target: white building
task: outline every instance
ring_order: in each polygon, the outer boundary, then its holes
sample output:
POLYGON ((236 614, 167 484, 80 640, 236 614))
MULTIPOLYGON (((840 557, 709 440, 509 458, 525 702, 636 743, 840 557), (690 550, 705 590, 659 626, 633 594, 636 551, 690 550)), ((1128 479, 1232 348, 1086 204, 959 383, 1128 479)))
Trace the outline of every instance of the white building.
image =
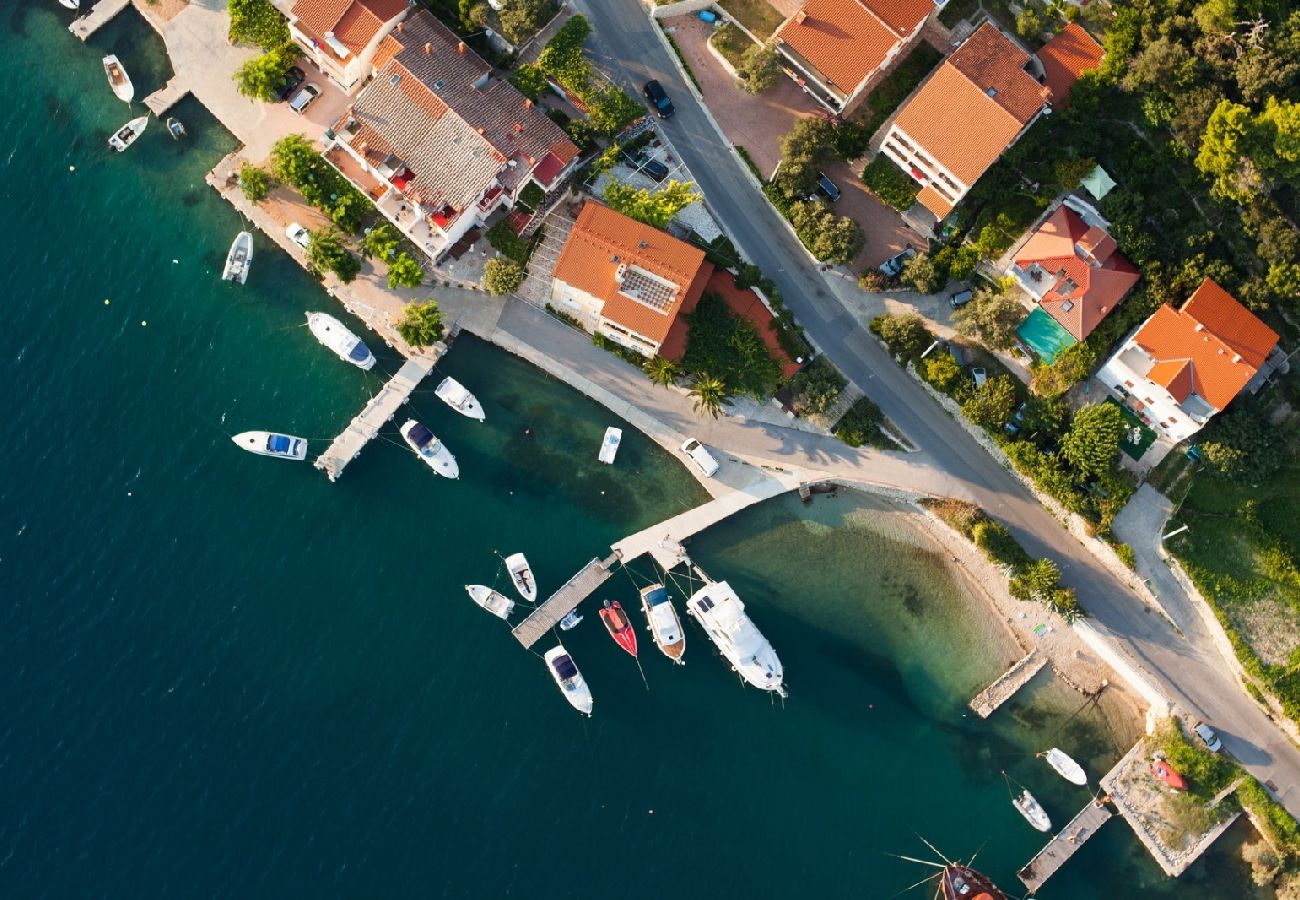
POLYGON ((381 42, 407 16, 410 6, 409 0, 297 0, 290 11, 289 22, 290 36, 326 76, 348 94, 356 93, 370 75, 374 57, 381 42))

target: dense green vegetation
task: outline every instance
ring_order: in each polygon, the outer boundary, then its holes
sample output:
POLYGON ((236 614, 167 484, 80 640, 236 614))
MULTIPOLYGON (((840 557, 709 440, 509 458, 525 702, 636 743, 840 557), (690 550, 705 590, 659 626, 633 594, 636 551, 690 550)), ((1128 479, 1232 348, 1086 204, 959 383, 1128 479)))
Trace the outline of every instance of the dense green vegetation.
MULTIPOLYGON (((531 240, 522 237, 515 233, 508 223, 508 219, 502 219, 485 232, 485 237, 492 246, 507 258, 522 266, 526 266, 536 242, 536 238, 531 240)), ((537 235, 541 234, 540 228, 537 235)))
POLYGON ((646 112, 638 101, 600 75, 584 56, 583 46, 592 29, 584 16, 576 15, 567 21, 547 44, 533 67, 527 64, 519 66, 512 80, 525 94, 536 97, 544 87, 547 76, 570 92, 585 107, 590 124, 602 135, 613 135, 646 112))
POLYGON ((411 288, 418 287, 424 280, 425 274, 419 262, 413 257, 404 251, 399 251, 389 264, 387 282, 389 289, 395 289, 404 287, 411 288))
POLYGON ((229 39, 233 44, 252 43, 266 50, 273 50, 282 47, 290 42, 287 20, 268 0, 230 0, 228 8, 230 18, 229 39))
POLYGON ((881 409, 867 397, 862 397, 849 409, 836 425, 835 436, 850 447, 868 446, 888 450, 895 450, 899 447, 883 431, 886 419, 881 409))
POLYGON ((515 261, 503 258, 495 258, 490 260, 485 264, 483 282, 485 287, 491 294, 500 296, 514 294, 523 283, 526 276, 525 269, 515 261))
POLYGON ((610 208, 640 222, 659 229, 666 228, 675 215, 699 198, 692 182, 669 181, 657 189, 641 188, 620 182, 613 181, 606 187, 603 199, 610 208))
POLYGON ((361 263, 347 248, 341 233, 334 226, 327 226, 310 233, 306 250, 306 257, 309 269, 318 276, 331 271, 344 283, 352 282, 360 271, 361 263))
POLYGON ((694 310, 685 316, 690 328, 681 367, 684 372, 696 377, 711 376, 721 381, 727 395, 744 394, 765 400, 775 392, 782 379, 780 364, 771 355, 752 322, 731 312, 724 299, 716 294, 705 293, 694 310))
POLYGON ((499 11, 493 10, 486 0, 458 0, 458 14, 461 26, 469 30, 479 30, 490 27, 495 29, 514 45, 519 46, 529 39, 549 21, 556 11, 552 0, 504 0, 499 11))
POLYGON ((826 358, 820 356, 791 378, 788 384, 789 389, 793 397, 792 405, 798 416, 821 415, 828 411, 847 384, 846 380, 836 368, 826 358))
POLYGON ((403 318, 397 327, 402 338, 415 349, 432 345, 443 338, 444 330, 441 313, 435 300, 431 298, 422 303, 408 303, 403 309, 403 318))
POLYGON ((783 76, 780 58, 774 46, 770 44, 758 45, 747 41, 748 45, 741 56, 737 69, 740 86, 749 93, 757 94, 770 89, 775 86, 783 76))
POLYGON ((268 102, 275 101, 281 88, 285 83, 286 75, 299 55, 297 47, 294 43, 287 43, 278 47, 267 50, 262 54, 247 61, 237 70, 234 76, 238 90, 243 96, 268 102))
POLYGON ((296 188, 308 203, 325 212, 338 227, 351 234, 359 231, 368 215, 373 211, 373 204, 328 162, 302 134, 290 134, 273 144, 270 159, 271 173, 279 180, 296 188))
POLYGON ((247 198, 255 203, 260 202, 268 197, 273 183, 268 171, 253 165, 247 161, 243 161, 239 170, 238 183, 247 198))
POLYGON ((908 210, 913 205, 921 186, 888 157, 882 153, 877 155, 862 173, 862 179, 869 191, 888 205, 901 212, 908 210))

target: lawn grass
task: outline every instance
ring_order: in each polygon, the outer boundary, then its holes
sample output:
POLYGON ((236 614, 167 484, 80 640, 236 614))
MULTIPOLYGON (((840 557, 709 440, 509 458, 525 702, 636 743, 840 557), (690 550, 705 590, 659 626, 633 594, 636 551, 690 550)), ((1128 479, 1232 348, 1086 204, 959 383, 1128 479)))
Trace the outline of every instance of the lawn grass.
POLYGON ((767 40, 784 21, 783 15, 765 0, 718 0, 718 5, 747 29, 761 39, 767 40))
POLYGON ((735 68, 739 69, 741 65, 743 54, 751 47, 755 46, 754 42, 739 28, 730 23, 720 28, 715 30, 709 40, 714 48, 735 68))
POLYGON ((868 134, 873 134, 916 87, 942 60, 944 54, 922 41, 909 54, 885 79, 873 89, 862 104, 851 115, 850 120, 862 124, 868 134))
POLYGON ((1119 408, 1125 421, 1126 428, 1124 437, 1121 442, 1120 447, 1121 451, 1135 461, 1140 460, 1145 453, 1155 441, 1157 436, 1155 432, 1144 423, 1127 407, 1119 403, 1112 398, 1107 398, 1106 402, 1119 408), (1141 437, 1136 442, 1131 440, 1132 429, 1137 429, 1141 437))

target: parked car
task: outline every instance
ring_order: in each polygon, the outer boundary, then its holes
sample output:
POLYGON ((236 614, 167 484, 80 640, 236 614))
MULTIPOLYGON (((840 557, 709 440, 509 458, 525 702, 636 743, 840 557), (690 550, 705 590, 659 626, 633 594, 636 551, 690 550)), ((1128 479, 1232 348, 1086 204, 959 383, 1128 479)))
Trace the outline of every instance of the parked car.
POLYGON ((303 86, 293 97, 289 103, 290 108, 298 114, 302 114, 307 107, 319 96, 321 92, 320 88, 313 84, 309 83, 303 86))
POLYGON ((654 108, 659 118, 664 119, 671 118, 675 111, 673 106, 661 84, 656 80, 650 80, 644 86, 644 94, 654 108))
POLYGON ((878 267, 878 271, 890 278, 896 277, 901 273, 904 263, 916 255, 916 250, 909 243, 903 251, 888 259, 878 267))
POLYGON ((987 380, 987 373, 985 369, 981 367, 973 367, 971 370, 971 374, 977 389, 983 386, 987 380))
POLYGON ((285 75, 280 87, 276 93, 276 100, 281 101, 287 99, 302 84, 306 77, 304 71, 296 66, 292 66, 285 75))
POLYGON ((1216 753, 1222 749, 1222 742, 1214 730, 1204 722, 1198 721, 1193 728, 1195 732, 1209 750, 1216 753))
POLYGON ((823 173, 818 172, 817 192, 831 202, 835 202, 839 199, 841 192, 837 185, 827 176, 823 173))
POLYGON ((719 464, 715 457, 696 439, 690 438, 680 448, 700 469, 706 477, 713 477, 719 469, 719 464))
POLYGON ((954 293, 950 296, 948 302, 953 309, 957 309, 970 302, 973 297, 973 291, 969 289, 965 289, 954 293))
POLYGON ((657 183, 663 182, 669 175, 669 168, 662 162, 653 158, 647 158, 639 164, 639 169, 645 174, 657 183))
POLYGON ((305 227, 298 223, 294 222, 289 225, 286 230, 286 235, 293 241, 305 249, 308 245, 310 240, 310 233, 305 227))

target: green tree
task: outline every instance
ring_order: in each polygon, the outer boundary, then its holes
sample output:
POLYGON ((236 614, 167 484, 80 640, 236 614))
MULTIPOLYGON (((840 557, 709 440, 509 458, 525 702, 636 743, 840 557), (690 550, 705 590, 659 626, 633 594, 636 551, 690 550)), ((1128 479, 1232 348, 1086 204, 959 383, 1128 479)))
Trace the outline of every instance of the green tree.
POLYGON ((412 288, 417 287, 423 282, 425 274, 419 263, 414 259, 404 252, 399 252, 389 265, 387 281, 389 289, 403 287, 412 288))
POLYGON ((523 44, 545 25, 554 13, 554 8, 550 0, 504 0, 498 16, 502 31, 508 40, 517 45, 523 44))
POLYGON ((435 300, 431 298, 421 303, 407 303, 403 311, 403 318, 397 327, 400 335, 409 345, 417 349, 430 346, 442 339, 445 331, 441 313, 435 300))
POLYGON ((360 244, 362 254, 366 259, 377 258, 386 260, 393 256, 401 247, 403 240, 401 232, 391 223, 385 222, 370 229, 362 238, 360 244))
POLYGON ((759 94, 775 86, 783 73, 775 46, 769 43, 761 45, 756 44, 745 50, 737 70, 740 86, 750 94, 759 94))
POLYGON ((1077 411, 1069 430, 1061 441, 1061 454, 1082 477, 1098 476, 1112 467, 1124 433, 1125 426, 1122 412, 1115 403, 1090 403, 1077 411))
POLYGON ((1013 414, 1017 401, 1017 396, 1014 381, 1010 375, 999 375, 990 378, 971 395, 961 406, 962 411, 968 420, 989 432, 998 433, 1013 414))
POLYGON ((719 416, 727 396, 726 386, 721 379, 705 374, 700 374, 693 383, 690 392, 693 399, 694 411, 706 413, 715 418, 719 416))
POLYGON ((1250 406, 1239 406, 1213 420, 1200 446, 1211 470, 1227 480, 1244 483, 1258 482, 1271 476, 1279 469, 1285 458, 1283 439, 1276 428, 1272 427, 1260 412, 1250 406))
POLYGON ((331 225, 311 232, 306 249, 306 257, 309 269, 318 275, 331 271, 345 283, 352 281, 359 272, 360 262, 347 250, 342 236, 338 229, 331 225))
POLYGON ((922 361, 922 374, 926 381, 945 394, 950 394, 956 389, 962 378, 962 371, 956 360, 951 353, 947 352, 933 354, 922 361))
POLYGON ((610 208, 638 221, 656 228, 664 229, 676 214, 698 198, 693 182, 680 182, 671 179, 662 187, 654 191, 617 182, 611 182, 604 192, 604 200, 610 208))
POLYGON ((1018 15, 1015 21, 1015 28, 1018 35, 1025 40, 1030 40, 1038 37, 1042 32, 1044 27, 1042 19, 1038 11, 1033 6, 1026 6, 1022 12, 1018 15))
POLYGON ((1078 342, 1058 353, 1049 366, 1038 362, 1032 367, 1033 377, 1031 388, 1034 393, 1041 397, 1052 398, 1060 396, 1075 384, 1087 378, 1096 360, 1094 349, 1084 342, 1078 342))
POLYGON ((230 0, 228 7, 230 18, 229 39, 232 44, 248 43, 255 44, 267 50, 281 47, 290 41, 287 21, 268 0, 230 0))
POLYGON ((504 258, 494 258, 485 263, 483 284, 491 294, 499 296, 511 295, 516 292, 523 283, 526 275, 524 268, 514 261, 504 258))
POLYGON ((1294 186, 1300 186, 1300 104, 1278 99, 1270 96, 1257 120, 1260 140, 1264 142, 1269 151, 1262 154, 1259 164, 1265 171, 1294 186))
POLYGON ((922 294, 932 294, 940 290, 946 281, 944 275, 928 252, 922 251, 904 262, 900 278, 903 284, 910 286, 922 294))
POLYGON ((862 247, 865 240, 861 227, 853 220, 845 216, 836 216, 825 203, 817 201, 798 201, 790 205, 789 219, 799 238, 817 259, 833 264, 847 263, 853 259, 862 247))
POLYGON ((667 388, 675 384, 680 373, 678 363, 661 356, 657 355, 652 357, 643 365, 643 369, 653 383, 667 388))
POLYGON ((870 324, 871 330, 879 336, 896 356, 908 361, 915 361, 930 345, 934 339, 927 329, 921 316, 915 313, 883 315, 875 318, 870 324))
POLYGON ((975 292, 971 300, 954 312, 952 318, 955 329, 961 335, 980 340, 992 349, 1001 350, 1010 348, 1016 341, 1016 329, 1028 314, 1020 302, 1008 293, 996 288, 981 288, 975 292))
POLYGON ((288 43, 280 47, 269 50, 245 62, 236 72, 234 76, 239 93, 243 96, 272 103, 278 98, 278 94, 285 81, 286 74, 299 54, 295 44, 288 43))
POLYGON ((1239 203, 1247 203, 1263 190, 1263 181, 1253 157, 1259 146, 1259 131, 1249 108, 1225 99, 1219 102, 1210 117, 1195 161, 1197 168, 1214 179, 1214 193, 1239 203))
POLYGON ((785 198, 792 199, 808 196, 816 186, 818 165, 831 151, 835 133, 829 122, 818 118, 801 118, 781 141, 781 161, 780 166, 773 178, 773 184, 785 198))
POLYGON ((260 202, 268 197, 272 186, 272 181, 267 171, 244 160, 241 165, 238 178, 240 187, 247 198, 254 203, 260 202))

